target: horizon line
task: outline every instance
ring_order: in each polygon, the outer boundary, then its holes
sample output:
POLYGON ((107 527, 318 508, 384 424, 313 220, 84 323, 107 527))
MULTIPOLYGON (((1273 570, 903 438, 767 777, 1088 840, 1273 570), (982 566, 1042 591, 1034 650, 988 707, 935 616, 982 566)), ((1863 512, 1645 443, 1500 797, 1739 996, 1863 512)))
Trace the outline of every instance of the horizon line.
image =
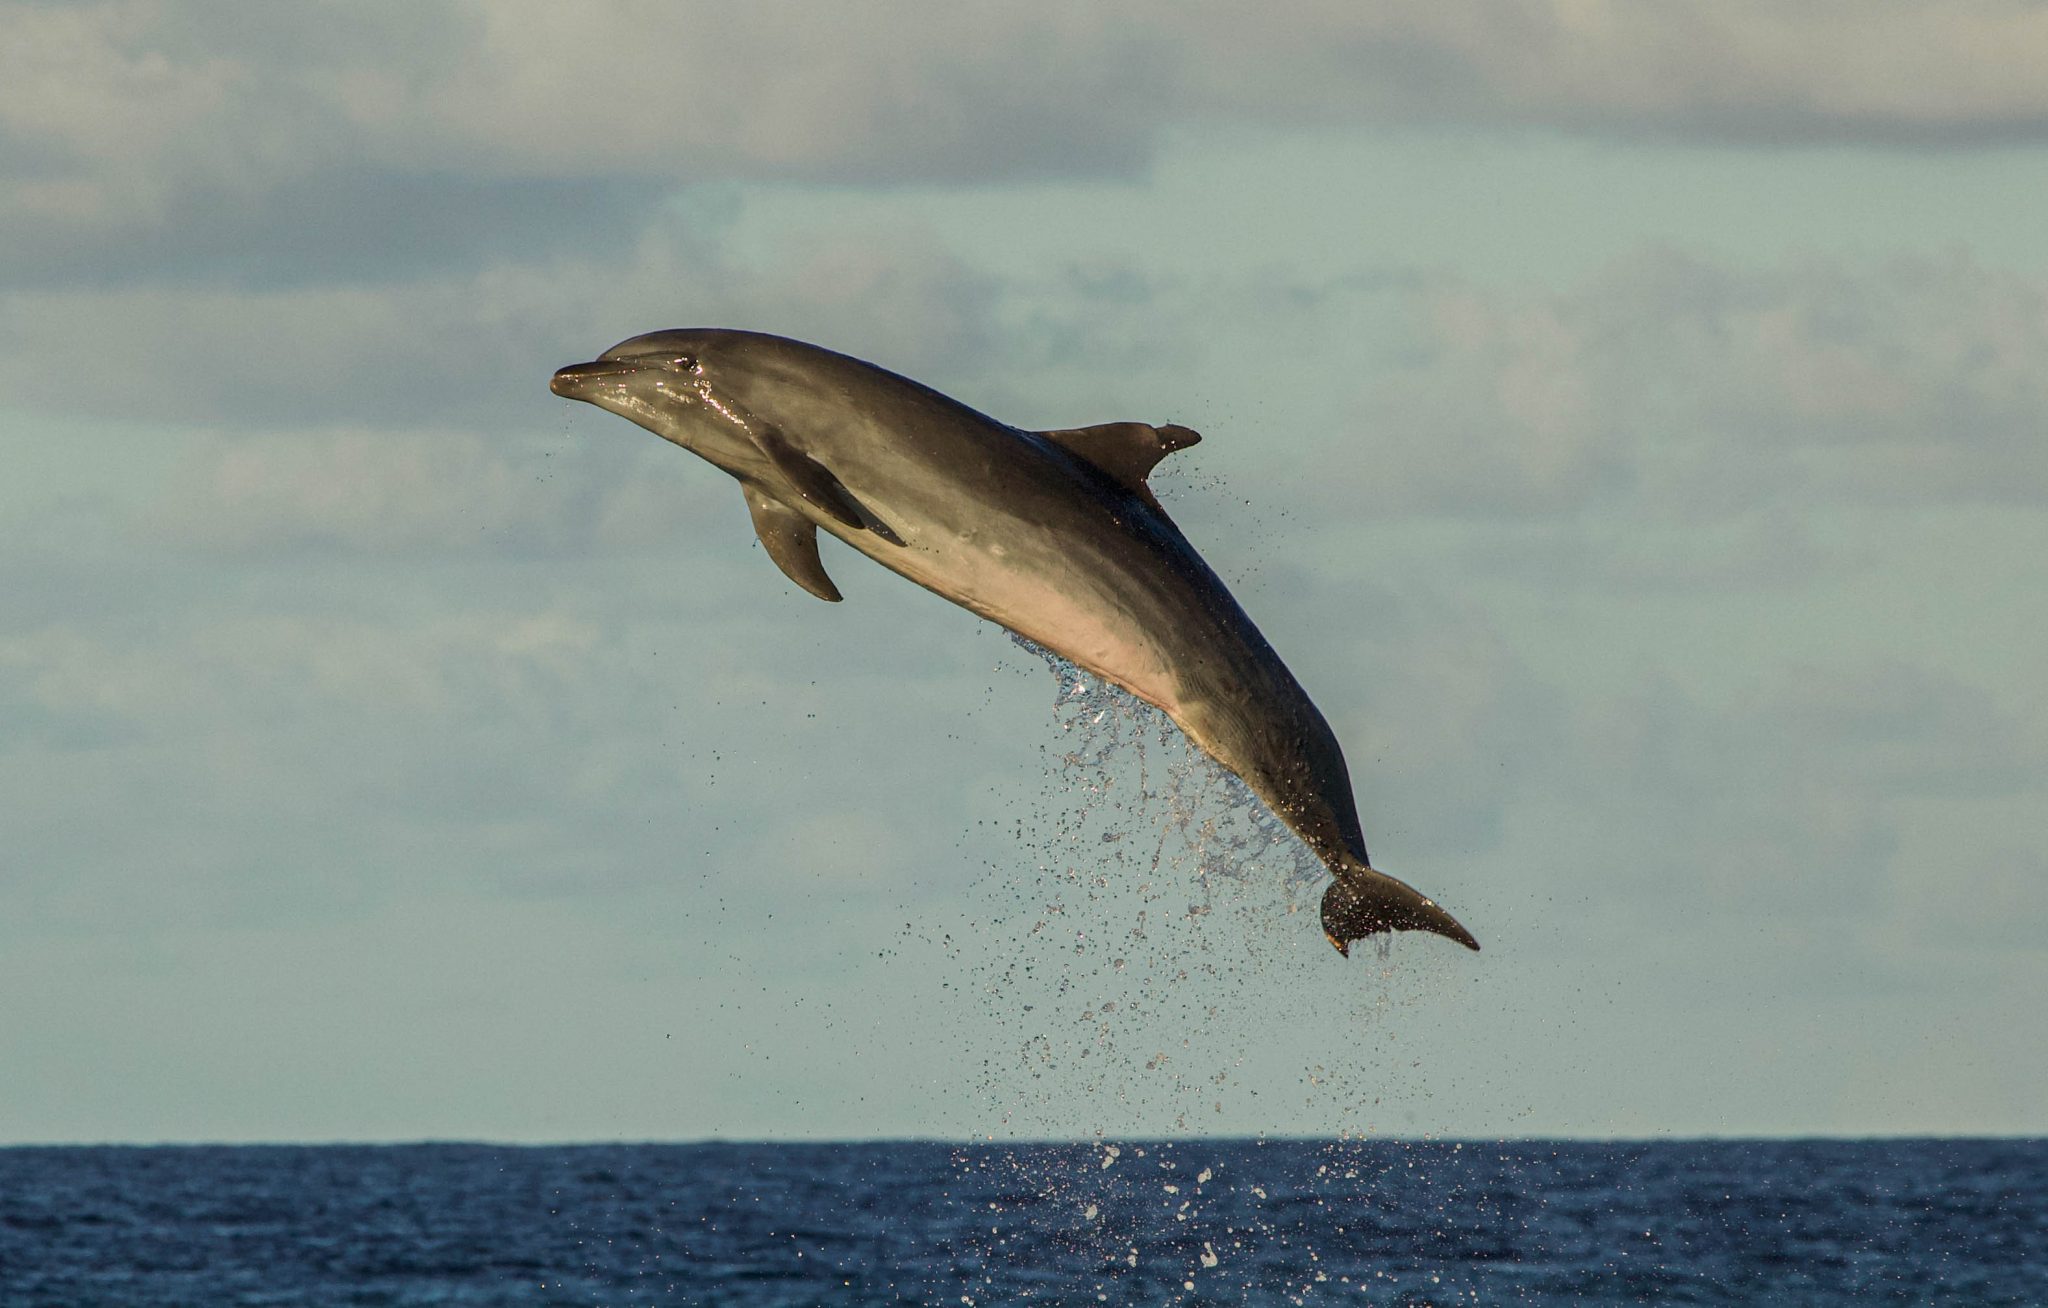
POLYGON ((1394 1144, 1408 1146, 1521 1145, 1534 1144, 1615 1145, 1845 1143, 2048 1143, 2048 1134, 1981 1132, 1888 1132, 1855 1134, 1791 1133, 1633 1135, 1515 1135, 1487 1136, 1375 1133, 1330 1136, 1283 1133, 1246 1135, 1017 1137, 971 1136, 756 1137, 594 1138, 546 1140, 507 1140, 465 1137, 419 1137, 238 1140, 200 1139, 0 1141, 0 1151, 47 1149, 129 1149, 456 1148, 549 1149, 752 1147, 871 1147, 875 1146, 1072 1148, 1094 1145, 1164 1146, 1218 1144, 1394 1144))

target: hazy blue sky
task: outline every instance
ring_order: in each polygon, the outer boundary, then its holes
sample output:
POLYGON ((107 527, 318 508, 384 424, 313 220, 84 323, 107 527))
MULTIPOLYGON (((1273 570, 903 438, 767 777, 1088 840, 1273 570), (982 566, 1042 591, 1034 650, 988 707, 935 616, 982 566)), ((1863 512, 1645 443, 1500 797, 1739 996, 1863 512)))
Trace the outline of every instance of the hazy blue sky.
POLYGON ((404 4, 0 3, 0 1140, 634 1137, 1231 1131, 1450 1133, 2048 1132, 2048 240, 2048 9, 2035 4, 1470 2, 1229 4, 404 4), (547 374, 643 330, 692 324, 773 329, 876 360, 1023 426, 1171 419, 1205 433, 1155 484, 1330 716, 1349 753, 1375 861, 1449 905, 1487 948, 1407 935, 1346 965, 1288 900, 1290 860, 1155 721, 1056 697, 1054 676, 992 628, 827 543, 843 606, 802 595, 760 553, 729 481, 618 419, 550 396, 547 374))

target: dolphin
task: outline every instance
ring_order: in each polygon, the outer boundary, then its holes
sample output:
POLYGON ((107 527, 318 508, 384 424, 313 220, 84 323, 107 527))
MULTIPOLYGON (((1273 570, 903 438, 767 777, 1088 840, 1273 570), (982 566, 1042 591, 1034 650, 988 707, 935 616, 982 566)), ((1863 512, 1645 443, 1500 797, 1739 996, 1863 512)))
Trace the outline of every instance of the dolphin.
POLYGON ((1397 929, 1433 932, 1477 950, 1476 939, 1433 900, 1370 865, 1345 761, 1330 726, 1265 638, 1151 493, 1145 478, 1162 458, 1201 439, 1186 426, 1120 422, 1067 430, 1031 431, 1012 427, 907 378, 818 346, 767 334, 721 329, 675 329, 639 335, 552 375, 553 393, 608 409, 697 455, 737 479, 763 549, 791 581, 824 601, 842 599, 819 559, 820 528, 893 572, 1053 652, 1161 710, 1199 747, 1240 778, 1335 876, 1320 902, 1322 928, 1341 955, 1360 938, 1397 929))

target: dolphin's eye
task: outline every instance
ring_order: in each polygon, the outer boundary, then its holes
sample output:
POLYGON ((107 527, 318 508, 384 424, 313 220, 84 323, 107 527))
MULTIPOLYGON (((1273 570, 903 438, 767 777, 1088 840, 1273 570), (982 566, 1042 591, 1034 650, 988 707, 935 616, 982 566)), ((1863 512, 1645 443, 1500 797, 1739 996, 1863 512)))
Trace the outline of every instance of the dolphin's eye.
POLYGON ((686 354, 678 354, 671 357, 668 361, 668 366, 678 371, 685 372, 692 372, 696 370, 697 362, 693 355, 686 354))

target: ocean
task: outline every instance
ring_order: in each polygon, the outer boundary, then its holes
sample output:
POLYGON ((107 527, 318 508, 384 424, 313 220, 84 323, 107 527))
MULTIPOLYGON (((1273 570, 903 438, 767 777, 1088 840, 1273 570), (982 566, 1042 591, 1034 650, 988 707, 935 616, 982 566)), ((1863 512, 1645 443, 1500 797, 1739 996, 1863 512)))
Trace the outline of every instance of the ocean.
POLYGON ((2048 1140, 1886 1140, 1583 1142, 1181 1140, 1067 1145, 946 1143, 55 1147, 0 1148, 0 1304, 7 1308, 336 1305, 1313 1304, 2048 1304, 2048 1140))

